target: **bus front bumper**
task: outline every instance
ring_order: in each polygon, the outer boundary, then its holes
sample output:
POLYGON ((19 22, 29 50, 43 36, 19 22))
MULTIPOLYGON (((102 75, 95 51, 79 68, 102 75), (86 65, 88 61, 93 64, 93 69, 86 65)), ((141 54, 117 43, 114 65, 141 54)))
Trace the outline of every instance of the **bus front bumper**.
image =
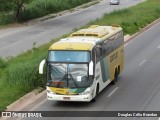
POLYGON ((93 99, 92 98, 90 94, 84 95, 56 95, 58 94, 47 93, 47 98, 48 100, 61 101, 76 101, 89 102, 93 99))

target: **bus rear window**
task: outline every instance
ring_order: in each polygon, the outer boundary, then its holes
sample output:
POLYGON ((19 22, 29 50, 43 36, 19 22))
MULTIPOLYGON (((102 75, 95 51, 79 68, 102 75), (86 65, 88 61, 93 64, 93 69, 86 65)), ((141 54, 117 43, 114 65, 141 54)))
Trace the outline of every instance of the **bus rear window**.
POLYGON ((90 62, 90 53, 86 51, 49 51, 48 61, 53 62, 90 62))

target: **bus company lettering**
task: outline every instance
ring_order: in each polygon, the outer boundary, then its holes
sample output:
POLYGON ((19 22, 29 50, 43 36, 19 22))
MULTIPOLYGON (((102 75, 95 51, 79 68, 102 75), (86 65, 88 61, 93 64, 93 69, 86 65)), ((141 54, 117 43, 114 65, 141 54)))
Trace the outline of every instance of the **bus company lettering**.
POLYGON ((118 52, 113 53, 110 57, 110 63, 115 60, 118 56, 118 52))

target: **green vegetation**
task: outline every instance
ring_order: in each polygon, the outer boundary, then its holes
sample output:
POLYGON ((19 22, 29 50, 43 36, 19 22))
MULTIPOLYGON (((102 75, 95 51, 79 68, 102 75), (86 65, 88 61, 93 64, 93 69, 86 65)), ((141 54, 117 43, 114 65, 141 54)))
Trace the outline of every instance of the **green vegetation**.
POLYGON ((44 46, 40 48, 34 48, 26 53, 16 57, 17 58, 12 58, 6 62, 3 61, 5 60, 0 60, 0 67, 1 65, 3 69, 4 70, 0 69, 1 72, 0 73, 4 72, 3 73, 3 75, 1 74, 2 76, 0 76, 0 100, 3 102, 0 102, 0 111, 5 109, 7 105, 11 103, 19 98, 28 92, 31 91, 39 86, 41 87, 45 87, 45 85, 46 81, 44 76, 39 76, 38 73, 38 66, 40 61, 46 57, 46 51, 49 46, 49 44, 44 46), (8 65, 7 66, 7 67, 4 66, 8 65))
POLYGON ((14 8, 14 4, 8 0, 0 0, 0 12, 6 12, 4 11, 8 12, 10 11, 14 8))
POLYGON ((6 61, 1 58, 0 59, 0 69, 2 69, 6 67, 7 66, 6 61))
MULTIPOLYGON (((25 53, 14 58, 10 58, 8 61, 4 61, 4 60, 0 58, 0 107, 0 111, 5 110, 7 105, 11 104, 11 103, 25 94, 38 87, 44 87, 46 83, 45 76, 46 75, 39 75, 38 72, 38 66, 41 60, 47 57, 47 51, 50 45, 54 42, 60 39, 61 38, 57 39, 56 39, 49 43, 38 48, 35 48, 35 45, 33 45, 33 49, 25 53)), ((113 13, 107 14, 101 19, 94 21, 93 20, 90 24, 106 25, 117 24, 121 25, 123 27, 126 34, 132 34, 136 32, 141 28, 142 28, 153 21, 154 20, 160 17, 160 1, 158 0, 149 0, 145 2, 133 7, 126 9, 118 11, 114 11, 113 13)), ((61 37, 65 37, 67 36, 63 36, 61 37)))
POLYGON ((43 16, 47 14, 58 12, 64 10, 70 9, 82 4, 86 3, 89 1, 87 0, 34 0, 26 7, 29 8, 25 10, 22 16, 22 20, 24 21, 25 20, 32 19, 43 16))
POLYGON ((91 22, 91 24, 106 25, 118 24, 119 25, 123 27, 125 33, 128 34, 132 34, 139 30, 147 25, 160 17, 160 1, 158 0, 147 0, 147 2, 142 3, 136 6, 132 7, 128 9, 124 9, 119 11, 115 11, 111 13, 107 14, 104 15, 103 18, 99 19, 95 21, 91 22))
POLYGON ((16 22, 16 21, 21 22, 29 20, 40 17, 44 16, 51 13, 56 13, 65 10, 70 9, 88 2, 92 0, 0 0, 0 24, 1 26, 7 24, 11 23, 16 22))
MULTIPOLYGON (((0 103, 0 111, 5 110, 7 105, 8 105, 22 96, 36 88, 41 87, 45 88, 46 82, 46 76, 42 75, 39 75, 38 70, 39 62, 40 64, 41 60, 47 57, 47 50, 51 44, 51 43, 41 46, 43 47, 36 48, 34 44, 36 44, 35 42, 32 47, 33 47, 32 50, 30 50, 27 52, 14 58, 11 58, 6 61, 1 58, 0 59, 0 101, 3 101, 1 102, 0 103)), ((54 42, 59 40, 61 38, 58 38, 54 40, 54 42)))

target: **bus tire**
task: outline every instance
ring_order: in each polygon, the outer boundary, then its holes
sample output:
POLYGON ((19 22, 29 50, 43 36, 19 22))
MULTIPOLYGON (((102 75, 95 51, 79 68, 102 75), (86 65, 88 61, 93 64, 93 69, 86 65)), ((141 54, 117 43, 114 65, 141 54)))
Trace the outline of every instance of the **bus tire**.
POLYGON ((120 74, 120 64, 118 67, 118 77, 120 74))
POLYGON ((113 85, 117 82, 118 78, 118 73, 116 69, 115 71, 114 80, 110 83, 113 85))
POLYGON ((96 102, 99 91, 99 84, 97 84, 96 93, 95 97, 90 101, 92 102, 96 102))

